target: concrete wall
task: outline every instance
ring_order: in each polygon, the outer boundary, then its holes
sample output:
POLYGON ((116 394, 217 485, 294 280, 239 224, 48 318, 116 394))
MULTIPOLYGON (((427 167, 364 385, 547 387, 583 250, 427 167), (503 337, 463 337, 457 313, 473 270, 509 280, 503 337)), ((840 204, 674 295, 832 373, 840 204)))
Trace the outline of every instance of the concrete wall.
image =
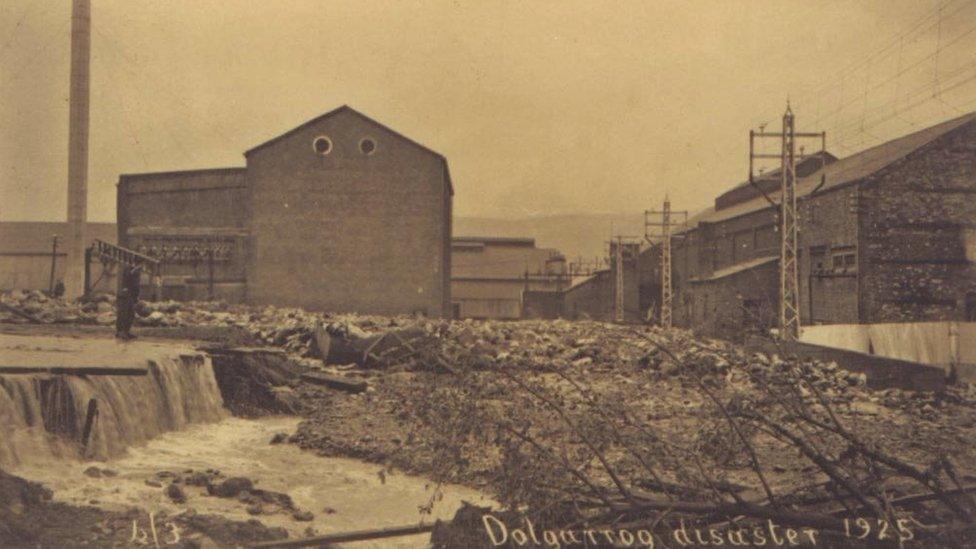
POLYGON ((803 327, 801 338, 803 342, 914 362, 942 368, 948 375, 953 372, 964 381, 976 381, 976 322, 937 321, 933 322, 921 322, 816 326, 803 327))
POLYGON ((387 314, 420 312, 430 315, 450 315, 450 232, 451 194, 445 159, 350 109, 338 109, 247 153, 248 208, 250 213, 251 240, 247 266, 247 299, 250 303, 302 306, 313 310, 346 311, 387 314), (313 140, 324 135, 332 141, 331 153, 323 155, 313 151, 313 140), (376 143, 375 151, 368 155, 360 151, 360 141, 367 138, 376 143))
POLYGON ((890 388, 924 391, 944 391, 946 384, 946 377, 943 369, 913 362, 871 355, 853 351, 799 342, 789 344, 781 343, 773 343, 766 340, 750 340, 748 348, 772 354, 782 354, 828 362, 835 362, 842 368, 849 371, 866 374, 868 387, 876 390, 890 388))
MULTIPOLYGON (((48 290, 50 285, 52 244, 53 235, 59 235, 59 247, 54 261, 55 281, 64 279, 66 265, 65 240, 68 233, 67 224, 62 222, 0 222, 0 290, 27 289, 48 290)), ((115 279, 114 270, 110 268, 103 273, 101 263, 95 262, 92 266, 92 282, 97 284, 93 290, 100 292, 115 292, 115 279)), ((116 227, 114 223, 87 223, 87 237, 90 241, 98 239, 111 243, 116 243, 116 227)))
POLYGON ((859 202, 862 245, 859 256, 862 278, 861 298, 862 322, 892 322, 938 320, 967 320, 976 299, 976 123, 970 122, 950 132, 868 178, 864 183, 859 202))

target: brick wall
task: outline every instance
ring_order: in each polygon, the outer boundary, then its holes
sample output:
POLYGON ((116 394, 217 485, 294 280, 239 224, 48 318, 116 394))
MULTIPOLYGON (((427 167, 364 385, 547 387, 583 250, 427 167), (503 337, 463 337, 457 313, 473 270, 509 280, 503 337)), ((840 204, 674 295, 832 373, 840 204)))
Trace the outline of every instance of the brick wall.
POLYGON ((856 209, 858 190, 857 185, 846 185, 803 199, 799 205, 800 227, 799 242, 801 253, 799 266, 801 324, 830 323, 855 323, 859 322, 858 299, 859 284, 856 258, 858 241, 858 226, 856 209), (841 258, 854 254, 855 261, 853 266, 834 266, 837 257, 841 258))
POLYGON ((709 334, 737 340, 748 334, 764 333, 778 324, 778 263, 776 261, 716 279, 689 283, 682 288, 681 296, 675 296, 673 319, 677 319, 680 310, 682 325, 709 334))
POLYGON ((303 306, 311 309, 389 314, 420 312, 436 316, 450 316, 450 231, 451 199, 446 163, 441 157, 349 109, 341 109, 294 130, 247 154, 251 242, 248 266, 248 302, 303 306), (326 136, 332 141, 331 153, 322 156, 312 149, 317 136, 326 136), (376 144, 374 153, 366 155, 359 148, 362 139, 370 139, 376 144))
POLYGON ((864 182, 859 201, 861 241, 859 260, 862 278, 861 306, 863 322, 886 322, 940 320, 965 320, 967 295, 976 295, 976 260, 973 251, 973 235, 976 228, 976 122, 969 122, 939 138, 890 166, 874 174, 864 182))

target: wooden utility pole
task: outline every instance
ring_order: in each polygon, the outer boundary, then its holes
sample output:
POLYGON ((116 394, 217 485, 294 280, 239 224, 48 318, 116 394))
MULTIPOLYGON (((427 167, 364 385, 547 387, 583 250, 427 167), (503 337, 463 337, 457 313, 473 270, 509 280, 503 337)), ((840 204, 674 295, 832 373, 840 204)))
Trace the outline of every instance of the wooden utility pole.
POLYGON ((615 272, 614 295, 614 321, 618 323, 623 323, 625 318, 624 311, 624 285, 623 262, 623 253, 622 238, 618 235, 616 239, 615 254, 615 272))
POLYGON ((91 11, 90 0, 73 0, 72 5, 69 110, 68 191, 67 212, 68 232, 66 248, 65 298, 72 299, 81 296, 84 291, 84 259, 86 244, 88 153, 89 136, 90 28, 91 11))
POLYGON ((645 239, 651 245, 655 239, 660 239, 661 285, 661 298, 660 327, 667 328, 672 328, 672 305, 673 299, 672 270, 672 227, 679 225, 672 220, 672 214, 684 216, 681 226, 687 223, 688 211, 678 211, 672 212, 670 200, 666 194, 664 201, 662 211, 645 210, 645 239), (652 220, 657 215, 661 215, 661 221, 657 222, 652 220))
POLYGON ((58 243, 59 238, 58 235, 53 235, 52 240, 51 265, 50 270, 49 286, 48 288, 49 294, 53 294, 55 284, 56 266, 56 262, 58 243))
POLYGON ((781 133, 775 133, 750 131, 749 181, 773 206, 778 208, 778 227, 781 239, 779 294, 779 337, 785 341, 797 341, 800 336, 800 313, 798 275, 798 236, 799 226, 797 212, 796 181, 796 160, 812 155, 796 155, 796 138, 819 138, 821 142, 821 150, 814 154, 821 156, 821 187, 824 183, 825 149, 826 132, 812 133, 796 133, 793 113, 788 102, 783 117, 783 128, 781 133), (754 181, 753 171, 754 159, 769 159, 776 158, 780 160, 781 179, 779 204, 770 198, 762 187, 754 181), (781 148, 779 155, 755 153, 755 138, 776 138, 780 140, 781 148))

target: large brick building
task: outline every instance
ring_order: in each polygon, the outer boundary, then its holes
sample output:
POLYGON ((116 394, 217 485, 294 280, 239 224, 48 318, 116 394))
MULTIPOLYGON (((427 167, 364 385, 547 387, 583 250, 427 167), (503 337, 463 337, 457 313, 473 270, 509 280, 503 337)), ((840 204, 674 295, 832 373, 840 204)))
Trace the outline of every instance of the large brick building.
MULTIPOLYGON (((976 313, 976 112, 918 131, 840 160, 828 155, 821 171, 819 158, 798 168, 801 319, 804 324, 870 323, 941 320, 973 320, 976 313)), ((713 207, 694 216, 673 242, 674 323, 727 337, 775 326, 778 321, 778 268, 779 240, 776 211, 756 187, 745 182, 717 198, 713 207)), ((657 307, 660 288, 659 248, 653 245, 641 253, 641 308, 657 307)), ((758 184, 773 195, 779 187, 778 172, 758 184)))
POLYGON ((163 296, 181 299, 204 299, 212 295, 229 301, 304 307, 314 310, 450 315, 451 225, 453 190, 446 159, 441 155, 344 105, 245 152, 246 167, 145 174, 122 174, 118 187, 118 238, 120 245, 162 258, 163 296))

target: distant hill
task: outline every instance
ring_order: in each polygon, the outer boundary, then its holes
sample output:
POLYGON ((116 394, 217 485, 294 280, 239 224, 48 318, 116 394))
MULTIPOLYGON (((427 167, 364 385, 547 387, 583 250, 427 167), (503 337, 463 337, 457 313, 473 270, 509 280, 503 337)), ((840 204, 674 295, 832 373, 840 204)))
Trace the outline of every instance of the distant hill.
POLYGON ((461 217, 455 216, 453 223, 453 236, 482 236, 527 237, 535 238, 537 246, 555 248, 564 254, 569 261, 581 256, 586 259, 605 256, 606 241, 611 237, 611 226, 614 234, 622 234, 626 236, 644 236, 644 221, 642 212, 634 214, 566 214, 509 219, 503 218, 461 217))

